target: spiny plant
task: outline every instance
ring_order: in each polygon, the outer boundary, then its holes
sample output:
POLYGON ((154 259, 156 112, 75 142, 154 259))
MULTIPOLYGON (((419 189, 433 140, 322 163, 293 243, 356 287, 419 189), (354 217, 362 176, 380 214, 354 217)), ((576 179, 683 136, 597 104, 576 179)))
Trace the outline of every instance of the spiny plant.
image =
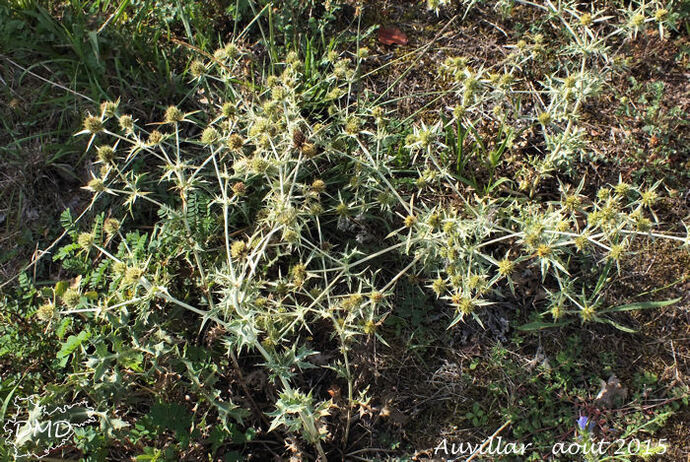
MULTIPOLYGON (((337 345, 338 358, 326 365, 347 383, 345 441, 351 412, 357 401, 350 355, 354 342, 377 333, 377 328, 393 308, 390 301, 396 283, 410 271, 427 275, 430 289, 451 308, 450 328, 470 315, 481 323, 480 310, 514 289, 526 272, 536 273, 549 294, 547 310, 554 322, 537 325, 558 325, 576 314, 582 322, 604 321, 625 329, 606 315, 660 304, 605 308, 600 293, 634 238, 648 236, 684 241, 688 239, 656 232, 653 207, 659 197, 660 183, 642 188, 622 182, 602 189, 592 201, 582 195, 583 181, 575 188, 562 184, 560 200, 542 203, 510 195, 502 197, 467 196, 460 190, 443 142, 442 122, 415 127, 409 136, 389 132, 385 113, 351 91, 357 73, 350 59, 331 55, 320 64, 328 77, 318 84, 332 96, 328 114, 316 120, 304 116, 302 108, 314 88, 301 79, 304 64, 295 52, 275 66, 280 72, 251 85, 240 66, 243 51, 232 43, 215 53, 214 61, 193 65, 193 83, 210 89, 208 108, 188 113, 170 105, 151 131, 123 112, 118 102, 105 102, 97 114, 85 117, 81 134, 88 137, 99 167, 85 188, 128 214, 151 207, 160 218, 150 235, 122 234, 127 217, 97 221, 92 231, 74 234, 75 242, 60 253, 104 259, 95 277, 109 280, 109 291, 86 303, 91 307, 59 312, 64 316, 81 313, 112 317, 127 307, 142 324, 155 306, 177 306, 199 317, 201 329, 220 329, 219 336, 234 364, 246 353, 259 353, 271 380, 280 388, 270 428, 301 434, 325 458, 322 440, 329 438, 328 417, 335 404, 301 385, 314 363, 319 325, 337 345), (423 168, 415 189, 405 188, 388 146, 392 137, 405 145, 415 163, 423 168), (449 190, 461 203, 443 206, 428 200, 449 190), (382 265, 393 258, 405 263, 383 276, 382 265), (588 295, 589 271, 600 273, 595 289, 588 295), (374 220, 382 221, 384 235, 372 226, 374 220)), ((222 410, 237 407, 210 394, 208 400, 222 410)))
MULTIPOLYGON (((574 28, 574 11, 549 4, 542 8, 555 24, 568 26, 572 47, 561 50, 564 66, 541 75, 544 91, 528 90, 535 103, 526 110, 516 85, 534 77, 529 63, 544 56, 544 36, 519 41, 499 69, 483 69, 463 58, 446 59, 439 72, 453 83, 449 94, 458 99, 450 120, 440 113, 434 122, 414 124, 392 120, 386 105, 360 89, 360 68, 368 53, 340 53, 334 48, 317 57, 311 48, 303 58, 293 51, 258 74, 247 63, 248 50, 233 42, 189 64, 190 93, 202 94, 204 102, 196 112, 169 105, 155 121, 136 120, 119 101, 108 101, 84 118, 82 132, 95 168, 85 189, 93 193, 93 205, 106 211, 87 227, 65 213, 63 222, 71 241, 55 255, 68 273, 84 276, 33 295, 37 319, 67 338, 57 356, 66 384, 112 406, 126 395, 126 384, 183 380, 207 407, 203 419, 217 417, 224 428, 242 424, 249 412, 272 418, 267 428, 301 436, 325 461, 335 428, 333 414, 343 417, 342 443, 347 444, 354 410, 367 401, 366 390, 358 390, 352 351, 360 340, 383 340, 380 327, 395 308, 396 287, 411 273, 421 277, 446 308, 449 329, 470 318, 482 322, 482 309, 514 294, 517 287, 531 282, 547 295, 525 330, 574 323, 603 322, 627 330, 615 317, 618 312, 664 305, 668 301, 607 307, 605 289, 614 283, 621 261, 637 239, 662 238, 688 244, 688 237, 662 232, 654 208, 663 192, 661 183, 634 185, 622 181, 601 188, 593 198, 583 194, 584 181, 571 185, 572 165, 583 144, 576 115, 586 100, 596 96, 610 67, 605 42, 588 29, 599 17, 574 28), (517 192, 507 187, 512 181, 495 173, 524 121, 540 128, 547 150, 519 175, 517 192), (221 367, 227 367, 242 380, 243 366, 263 370, 276 391, 270 410, 259 408, 248 389, 243 389, 249 410, 220 391, 221 367), (314 382, 327 373, 347 384, 346 403, 341 408, 314 382), (195 336, 223 349, 228 360, 220 366, 207 361, 187 339, 195 336), (466 174, 466 141, 490 172, 488 186, 466 174), (547 200, 536 196, 538 183, 549 174, 559 179, 559 191, 547 200), (486 118, 501 128, 497 137, 482 138, 477 127, 486 118), (139 228, 140 218, 155 216, 152 229, 139 228), (164 328, 156 323, 169 317, 180 323, 164 328), (416 169, 401 165, 401 151, 416 169), (326 349, 330 355, 316 359, 326 349)), ((103 411, 98 417, 110 434, 126 426, 103 411)))

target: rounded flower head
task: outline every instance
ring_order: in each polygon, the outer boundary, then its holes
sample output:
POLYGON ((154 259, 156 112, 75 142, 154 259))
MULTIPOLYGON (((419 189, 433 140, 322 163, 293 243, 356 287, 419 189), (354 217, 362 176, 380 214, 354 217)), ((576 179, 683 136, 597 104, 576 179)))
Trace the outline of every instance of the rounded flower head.
POLYGON ((100 107, 102 113, 104 117, 114 117, 118 108, 118 103, 116 102, 107 101, 102 103, 100 107))
POLYGON ((475 305, 472 299, 468 297, 455 295, 453 298, 453 303, 457 304, 457 309, 461 314, 466 315, 470 314, 475 310, 475 305))
POLYGON ((228 58, 226 50, 223 48, 219 48, 214 51, 214 58, 219 61, 223 61, 228 58))
POLYGON ((124 283, 128 285, 132 285, 138 283, 144 271, 140 268, 135 266, 131 266, 126 268, 124 274, 124 280, 123 278, 124 283))
POLYGON ((230 251, 232 258, 237 260, 243 258, 247 255, 247 246, 246 242, 238 240, 232 243, 230 251))
POLYGON ((94 234, 92 233, 83 232, 79 234, 77 242, 80 247, 85 250, 89 250, 94 244, 95 240, 94 234))
POLYGON ((514 271, 515 267, 515 262, 507 258, 504 258, 498 262, 498 270, 499 274, 506 276, 510 275, 514 271))
POLYGON ((315 145, 311 143, 304 143, 302 146, 302 153, 306 156, 304 157, 310 158, 314 157, 317 153, 317 149, 315 145))
POLYGON ((410 228, 416 224, 418 220, 417 217, 416 217, 412 215, 408 215, 404 220, 404 223, 405 227, 410 228))
POLYGON ((538 119, 539 123, 543 125, 547 125, 550 123, 552 119, 551 115, 547 112, 543 112, 539 114, 538 119))
POLYGON ((180 109, 175 106, 169 106, 166 110, 164 120, 165 123, 176 123, 181 122, 184 118, 184 113, 180 109))
POLYGON ((641 26, 644 22, 645 21, 645 17, 643 14, 639 13, 633 16, 630 20, 630 25, 633 27, 637 27, 641 26))
POLYGON ((40 306, 35 313, 39 320, 47 322, 54 318, 56 314, 56 308, 54 304, 49 302, 40 306))
POLYGON ((98 178, 93 178, 88 182, 87 187, 90 190, 94 192, 99 193, 105 191, 106 188, 104 183, 102 179, 98 178))
POLYGON ((156 130, 155 130, 151 132, 147 141, 147 144, 153 146, 157 145, 161 143, 163 139, 163 135, 160 131, 156 130))
POLYGON ((106 145, 97 147, 97 156, 99 161, 106 164, 110 163, 114 160, 115 156, 115 152, 112 146, 106 145))
POLYGON ((203 132, 201 136, 201 142, 208 145, 213 144, 217 142, 219 138, 219 134, 217 130, 213 127, 207 127, 203 132))
POLYGON ((236 107, 234 103, 230 102, 225 102, 227 103, 224 103, 221 110, 222 114, 226 117, 230 117, 236 114, 236 107))
POLYGON ((326 187, 326 185, 324 181, 320 179, 316 179, 312 184, 311 187, 313 191, 317 193, 321 193, 325 191, 326 187))
POLYGON ((581 308, 580 312, 580 316, 583 322, 587 322, 592 320, 594 317, 596 313, 595 309, 593 306, 586 304, 581 308))
POLYGON ((294 283, 298 286, 302 286, 306 280, 307 276, 307 270, 305 265, 300 263, 296 265, 291 268, 291 275, 294 283))
POLYGON ((119 125, 122 130, 129 131, 133 130, 134 124, 134 122, 132 116, 128 115, 123 115, 118 118, 119 125))
POLYGON ((240 49, 236 45, 232 43, 228 43, 225 47, 224 49, 226 54, 228 58, 232 59, 237 58, 240 54, 241 53, 240 49))
POLYGON ((244 140, 241 135, 235 134, 231 134, 228 140, 228 146, 233 150, 238 150, 242 148, 244 144, 244 140))
POLYGON ((80 298, 80 294, 77 290, 72 288, 67 288, 61 297, 64 304, 69 307, 75 307, 78 303, 80 298))
POLYGON ((377 326, 375 322, 372 320, 367 320, 364 325, 364 333, 368 335, 374 334, 376 331, 377 326))
POLYGON ((242 196, 246 194, 246 187, 245 183, 241 182, 237 182, 232 185, 232 190, 236 196, 242 196))
POLYGON ((103 227, 104 231, 106 234, 111 236, 117 233, 120 228, 121 224, 120 221, 114 218, 108 218, 104 223, 103 227))
POLYGON ((99 117, 89 116, 84 119, 83 124, 85 130, 91 134, 95 134, 104 130, 104 126, 103 123, 99 117))
POLYGON ((434 293, 438 296, 440 296, 446 291, 447 287, 445 280, 440 277, 433 281, 433 282, 431 287, 434 293))
POLYGON ((359 120, 355 117, 350 117, 346 122, 345 127, 345 131, 347 134, 354 135, 358 134, 360 130, 360 124, 359 120))
POLYGON ((585 13, 580 16, 580 21, 579 19, 580 24, 584 26, 588 26, 592 24, 593 20, 592 19, 592 15, 589 13, 585 13))
POLYGON ((654 190, 652 189, 648 189, 650 190, 644 191, 641 195, 641 200, 642 204, 648 207, 650 207, 654 205, 658 199, 658 193, 654 190))
POLYGON ((206 70, 206 67, 203 62, 199 61, 200 60, 196 60, 191 63, 190 67, 190 71, 192 75, 196 78, 198 78, 205 74, 206 70))

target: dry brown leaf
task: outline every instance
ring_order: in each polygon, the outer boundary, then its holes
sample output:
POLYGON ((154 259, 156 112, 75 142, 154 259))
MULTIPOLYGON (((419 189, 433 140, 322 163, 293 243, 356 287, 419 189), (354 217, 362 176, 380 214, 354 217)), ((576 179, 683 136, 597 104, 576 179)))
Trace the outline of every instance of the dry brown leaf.
POLYGON ((407 45, 408 41, 406 34, 402 32, 399 28, 392 26, 387 27, 383 27, 379 28, 378 33, 378 38, 379 42, 385 45, 392 45, 396 44, 401 45, 407 45))

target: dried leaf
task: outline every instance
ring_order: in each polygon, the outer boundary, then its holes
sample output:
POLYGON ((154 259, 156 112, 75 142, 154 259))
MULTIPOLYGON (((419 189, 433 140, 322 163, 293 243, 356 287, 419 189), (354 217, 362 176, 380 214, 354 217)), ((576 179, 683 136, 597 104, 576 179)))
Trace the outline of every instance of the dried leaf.
POLYGON ((388 27, 383 27, 379 28, 378 33, 378 38, 379 42, 385 45, 392 45, 396 44, 401 45, 407 45, 408 39, 406 35, 401 30, 393 26, 388 27))
POLYGON ((621 404, 627 398, 627 389, 622 386, 618 378, 614 375, 612 375, 607 382, 601 381, 601 388, 595 400, 594 404, 601 408, 613 408, 617 405, 621 404))

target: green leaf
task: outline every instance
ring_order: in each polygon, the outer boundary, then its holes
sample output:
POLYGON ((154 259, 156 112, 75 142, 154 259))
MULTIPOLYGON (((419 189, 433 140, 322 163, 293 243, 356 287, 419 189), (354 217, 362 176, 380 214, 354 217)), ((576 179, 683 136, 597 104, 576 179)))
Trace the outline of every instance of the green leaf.
POLYGON ((60 359, 65 358, 75 351, 83 342, 89 339, 91 335, 89 331, 84 330, 77 335, 70 335, 67 339, 62 345, 60 349, 57 354, 57 358, 60 359))
POLYGON ((679 302, 682 298, 677 298, 668 300, 660 301, 656 301, 640 302, 617 306, 601 310, 598 312, 602 314, 607 313, 618 312, 631 311, 661 307, 671 305, 679 302))
POLYGON ((609 324, 618 329, 624 332, 631 333, 636 333, 637 331, 631 328, 622 325, 608 318, 604 318, 596 317, 595 320, 601 322, 609 324))
POLYGON ((55 295, 59 297, 62 296, 69 286, 69 282, 67 281, 59 281, 55 284, 54 291, 55 295))
POLYGON ((152 406, 148 415, 155 426, 167 429, 174 431, 176 437, 184 447, 188 445, 190 434, 190 429, 192 422, 192 416, 184 407, 174 403, 168 403, 158 402, 152 406))
POLYGON ((540 330, 549 328, 565 326, 573 322, 572 320, 566 320, 558 322, 551 323, 540 321, 536 321, 525 324, 517 327, 518 330, 523 331, 529 331, 540 330))

